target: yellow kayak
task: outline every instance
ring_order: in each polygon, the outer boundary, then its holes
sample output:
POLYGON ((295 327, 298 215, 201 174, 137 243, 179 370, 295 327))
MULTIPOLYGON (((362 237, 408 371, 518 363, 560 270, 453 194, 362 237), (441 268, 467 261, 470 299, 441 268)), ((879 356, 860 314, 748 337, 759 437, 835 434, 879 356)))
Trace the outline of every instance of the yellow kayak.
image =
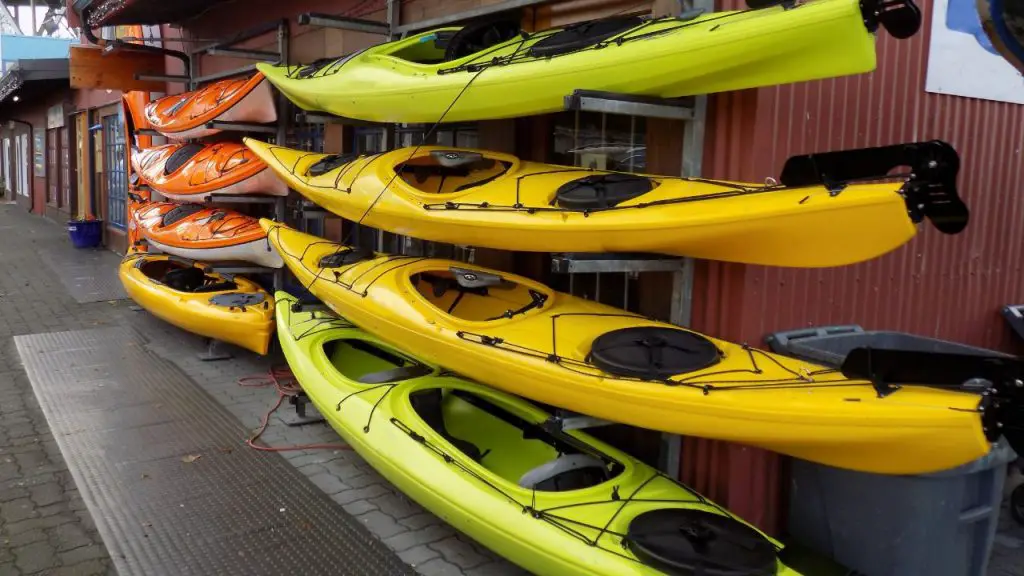
POLYGON ((274 302, 270 295, 257 284, 245 278, 223 275, 207 270, 200 264, 164 255, 151 255, 136 252, 126 255, 119 267, 119 277, 130 298, 155 316, 186 331, 236 345, 262 355, 266 355, 274 330, 274 302))
POLYGON ((630 456, 582 432, 544 429, 549 415, 521 399, 463 379, 443 374, 440 368, 400 352, 321 307, 307 308, 286 292, 276 292, 278 336, 289 365, 313 403, 332 426, 357 452, 401 491, 476 540, 536 575, 607 575, 640 576, 693 573, 685 568, 701 564, 712 574, 800 576, 778 560, 780 544, 692 490, 630 456), (698 525, 709 532, 701 537, 698 525))
POLYGON ((679 97, 870 72, 876 67, 874 31, 880 22, 897 38, 915 34, 921 15, 910 1, 879 11, 877 1, 841 0, 811 0, 788 9, 779 5, 755 10, 729 11, 652 19, 635 16, 617 16, 529 34, 519 32, 517 25, 492 24, 439 29, 378 45, 357 53, 304 66, 256 65, 264 76, 300 108, 370 121, 423 123, 469 121, 540 114, 563 110, 563 99, 578 89, 655 97, 679 97), (896 23, 902 13, 910 15, 896 23))
MULTIPOLYGON (((941 205, 946 213, 953 202, 962 207, 955 188, 957 154, 949 145, 938 141, 800 156, 790 160, 782 172, 784 185, 789 178, 797 184, 776 186, 608 172, 528 162, 504 153, 425 146, 357 157, 310 153, 247 139, 244 143, 291 186, 313 202, 338 215, 386 231, 439 242, 509 250, 587 252, 653 252, 751 264, 803 267, 841 266, 875 258, 901 246, 916 234, 915 223, 941 205), (913 175, 885 183, 858 183, 867 178, 886 178, 890 168, 905 163, 913 165, 913 175), (838 168, 850 158, 865 169, 838 168), (930 161, 950 169, 927 168, 930 161)), ((946 215, 935 223, 942 231, 960 232, 967 221, 966 207, 958 215, 946 215)))
POLYGON ((937 471, 969 462, 988 453, 992 447, 983 427, 980 394, 909 385, 883 397, 869 381, 848 379, 837 371, 714 338, 558 292, 526 278, 448 260, 374 255, 354 250, 264 219, 261 223, 299 282, 338 313, 390 344, 486 384, 540 402, 618 422, 669 432, 740 442, 839 467, 879 473, 907 474, 937 471))

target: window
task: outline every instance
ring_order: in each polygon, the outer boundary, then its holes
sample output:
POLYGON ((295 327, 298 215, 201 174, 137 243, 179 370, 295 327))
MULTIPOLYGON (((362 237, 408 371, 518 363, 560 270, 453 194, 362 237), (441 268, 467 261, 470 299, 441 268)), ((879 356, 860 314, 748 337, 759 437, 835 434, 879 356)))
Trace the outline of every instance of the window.
POLYGON ((121 229, 125 229, 126 219, 126 200, 127 178, 125 167, 125 146, 121 122, 118 115, 113 115, 102 118, 104 154, 104 176, 107 194, 108 211, 107 216, 109 224, 121 229))
POLYGON ((31 169, 30 165, 29 134, 22 134, 16 137, 15 168, 17 173, 18 193, 23 196, 28 197, 30 193, 29 182, 31 169))
POLYGON ((60 154, 58 133, 58 129, 48 129, 47 134, 46 156, 47 166, 47 203, 53 206, 58 206, 60 195, 60 174, 58 160, 60 154))
POLYGON ((3 139, 2 158, 2 168, 3 188, 6 193, 7 198, 11 199, 15 187, 11 172, 11 143, 10 138, 6 137, 3 139))

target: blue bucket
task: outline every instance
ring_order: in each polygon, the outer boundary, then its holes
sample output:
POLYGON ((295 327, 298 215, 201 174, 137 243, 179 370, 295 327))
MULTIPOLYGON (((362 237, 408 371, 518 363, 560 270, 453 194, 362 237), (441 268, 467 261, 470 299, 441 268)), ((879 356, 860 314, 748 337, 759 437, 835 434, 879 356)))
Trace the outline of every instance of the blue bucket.
POLYGON ((74 220, 67 223, 67 228, 69 235, 71 241, 76 248, 95 248, 101 243, 102 237, 102 220, 74 220))

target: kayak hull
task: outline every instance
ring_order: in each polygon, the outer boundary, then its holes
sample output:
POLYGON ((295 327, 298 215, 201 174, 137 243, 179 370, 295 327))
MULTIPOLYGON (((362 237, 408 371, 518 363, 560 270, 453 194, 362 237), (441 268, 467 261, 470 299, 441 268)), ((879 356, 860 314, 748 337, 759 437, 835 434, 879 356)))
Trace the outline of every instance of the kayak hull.
POLYGON ((268 83, 260 73, 251 77, 239 79, 233 78, 213 83, 195 91, 164 97, 149 104, 145 110, 146 118, 153 128, 169 138, 180 140, 200 138, 219 133, 221 129, 209 128, 206 124, 212 121, 263 123, 275 122, 277 118, 272 91, 268 83))
POLYGON ((514 156, 489 151, 432 147, 405 148, 352 161, 326 173, 310 176, 307 170, 329 157, 246 139, 246 144, 300 194, 334 214, 386 231, 432 241, 516 251, 617 252, 646 252, 761 265, 801 267, 822 267, 846 265, 875 258, 900 247, 918 232, 901 193, 903 182, 849 185, 839 194, 832 194, 824 185, 766 190, 760 185, 654 176, 647 177, 656 188, 611 210, 587 212, 554 209, 552 205, 557 190, 578 181, 613 173, 522 161, 514 156), (476 154, 510 168, 491 180, 462 190, 440 193, 423 190, 437 179, 428 179, 417 186, 414 177, 396 177, 396 167, 430 160, 432 154, 447 153, 476 154), (750 192, 731 196, 739 185, 750 192))
POLYGON ((415 258, 383 257, 328 269, 320 268, 319 259, 346 250, 339 245, 264 220, 260 221, 297 279, 319 298, 355 324, 398 347, 500 389, 574 411, 645 428, 749 444, 812 461, 867 472, 898 474, 926 473, 951 468, 986 455, 992 449, 981 425, 980 395, 908 385, 881 399, 869 382, 848 379, 823 367, 703 336, 720 352, 716 364, 664 381, 617 377, 597 369, 588 359, 596 338, 619 329, 646 327, 691 332, 558 292, 529 280, 456 262, 415 258), (543 308, 519 318, 483 322, 456 318, 429 301, 429 294, 409 281, 414 275, 449 270, 451 266, 469 268, 477 275, 495 274, 547 296, 543 308))
POLYGON ((302 77, 299 68, 261 63, 256 67, 294 103, 302 108, 366 121, 432 123, 507 118, 563 111, 565 98, 578 89, 667 98, 774 85, 869 72, 876 68, 874 37, 865 27, 859 3, 853 0, 813 0, 786 11, 780 6, 753 11, 708 13, 687 22, 665 19, 639 29, 632 41, 550 57, 532 57, 497 66, 486 66, 493 59, 527 52, 532 41, 513 40, 475 55, 439 64, 418 63, 400 56, 429 43, 430 35, 450 30, 436 30, 374 47, 302 77))
POLYGON ((242 261, 277 269, 283 266, 283 261, 274 247, 267 242, 266 235, 254 217, 221 208, 208 208, 195 204, 176 204, 168 202, 150 202, 136 206, 134 213, 134 220, 141 234, 150 245, 166 253, 184 258, 208 262, 242 261))
POLYGON ((163 244, 156 240, 148 239, 148 243, 153 247, 162 252, 184 258, 194 260, 212 262, 247 262, 270 268, 283 268, 283 261, 278 253, 265 239, 227 246, 215 248, 197 249, 163 244))
MULTIPOLYGON (((523 513, 524 505, 540 510, 607 499, 610 483, 616 484, 620 493, 662 502, 655 504, 634 502, 610 519, 612 508, 580 506, 577 512, 565 508, 565 514, 574 521, 623 533, 637 512, 654 507, 690 508, 729 514, 711 503, 701 504, 694 493, 633 458, 581 432, 568 432, 570 437, 623 466, 623 471, 606 484, 561 492, 531 491, 509 481, 495 470, 520 466, 534 458, 544 459, 542 442, 525 440, 522 449, 481 437, 500 423, 473 421, 473 406, 448 396, 443 413, 448 431, 468 442, 495 449, 474 461, 425 422, 412 405, 411 397, 436 389, 472 395, 532 423, 543 423, 549 415, 521 400, 472 382, 434 373, 376 387, 358 382, 337 367, 339 362, 347 372, 358 372, 356 357, 331 358, 332 344, 358 342, 361 350, 367 346, 401 356, 383 342, 331 315, 297 308, 295 298, 283 292, 276 293, 279 341, 291 368, 310 399, 335 430, 384 477, 411 498, 485 546, 537 575, 651 575, 663 573, 637 561, 616 538, 601 537, 595 546, 573 536, 554 523, 523 513), (467 433, 473 427, 481 439, 467 433), (639 493, 641 483, 654 477, 639 493), (499 461, 507 453, 510 461, 499 461)), ((798 574, 779 562, 777 574, 789 576, 798 574)), ((377 370, 389 366, 370 358, 377 370)))
MULTIPOLYGON (((119 277, 130 298, 137 304, 162 320, 189 332, 233 344, 261 355, 266 355, 274 329, 274 303, 270 294, 251 281, 240 277, 233 278, 234 288, 205 292, 187 292, 174 289, 146 274, 150 267, 163 270, 169 265, 170 257, 163 255, 150 255, 139 253, 129 253, 119 266, 119 277), (257 304, 242 308, 215 305, 212 298, 229 294, 252 294, 261 301, 257 304)), ((226 277, 206 270, 206 275, 219 281, 227 281, 226 277)), ((179 268, 198 266, 181 263, 174 263, 179 268)))
POLYGON ((133 149, 131 156, 131 165, 143 182, 167 198, 181 202, 205 202, 213 195, 243 195, 252 194, 276 196, 287 196, 288 189, 284 182, 247 148, 236 142, 220 142, 204 146, 173 171, 167 172, 167 162, 187 144, 173 144, 145 149, 133 149))

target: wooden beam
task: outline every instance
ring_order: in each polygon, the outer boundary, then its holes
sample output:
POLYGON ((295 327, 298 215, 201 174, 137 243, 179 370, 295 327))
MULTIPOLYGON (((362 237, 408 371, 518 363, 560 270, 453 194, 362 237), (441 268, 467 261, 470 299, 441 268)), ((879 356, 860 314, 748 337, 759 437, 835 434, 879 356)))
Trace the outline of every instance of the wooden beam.
POLYGON ((164 56, 121 49, 105 53, 103 49, 97 47, 72 45, 70 53, 70 86, 76 89, 104 89, 126 91, 138 90, 160 92, 166 90, 166 85, 161 82, 135 80, 135 74, 165 74, 164 56))

